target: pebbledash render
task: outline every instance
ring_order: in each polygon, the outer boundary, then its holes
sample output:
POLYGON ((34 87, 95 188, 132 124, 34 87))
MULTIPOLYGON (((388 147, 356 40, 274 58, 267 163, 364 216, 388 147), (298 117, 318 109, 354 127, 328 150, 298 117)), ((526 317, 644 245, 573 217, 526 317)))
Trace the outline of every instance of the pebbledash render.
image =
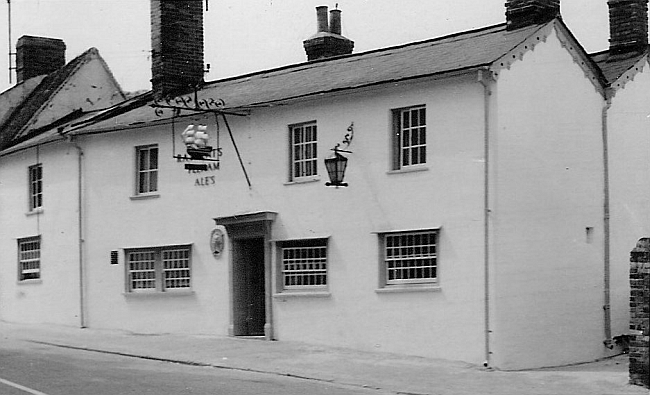
POLYGON ((630 31, 647 28, 647 1, 610 1, 612 43, 609 50, 588 55, 560 17, 560 1, 507 0, 505 23, 433 39, 353 54, 354 42, 341 34, 341 11, 317 7, 317 33, 303 41, 307 62, 204 83, 201 60, 191 65, 171 56, 178 47, 191 52, 180 56, 202 60, 202 10, 194 1, 152 0, 152 90, 98 112, 81 111, 5 143, 0 154, 0 265, 0 319, 12 322, 51 323, 146 333, 205 334, 287 340, 464 361, 504 369, 519 369, 589 361, 618 352, 613 338, 628 333, 628 253, 639 238, 650 235, 650 138, 646 125, 650 83, 646 34, 636 36, 630 31), (330 181, 324 159, 347 158, 343 184, 330 181))

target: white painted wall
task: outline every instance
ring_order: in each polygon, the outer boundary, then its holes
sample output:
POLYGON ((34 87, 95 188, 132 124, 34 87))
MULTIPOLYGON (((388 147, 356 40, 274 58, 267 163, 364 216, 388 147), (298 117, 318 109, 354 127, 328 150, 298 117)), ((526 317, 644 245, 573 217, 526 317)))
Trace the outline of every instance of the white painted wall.
POLYGON ((612 100, 612 105, 608 113, 609 155, 610 172, 611 258, 612 267, 617 269, 612 271, 612 312, 613 322, 612 331, 614 336, 628 333, 629 324, 629 264, 630 252, 640 238, 650 236, 650 98, 648 94, 650 87, 650 66, 646 63, 641 72, 635 75, 632 81, 627 82, 623 89, 619 89, 612 100))
POLYGON ((494 366, 504 369, 520 369, 592 360, 603 356, 603 181, 601 113, 604 101, 553 31, 546 41, 537 45, 510 68, 501 72, 497 85, 497 100, 498 123, 491 137, 491 245, 492 357, 494 366), (586 227, 594 228, 592 237, 586 235, 586 227))
POLYGON ((0 276, 0 319, 5 321, 27 323, 50 323, 73 326, 80 325, 79 292, 77 205, 77 152, 72 145, 62 143, 39 148, 38 159, 36 149, 26 150, 0 159, 0 262, 2 269, 0 276), (41 280, 18 281, 18 262, 17 239, 41 234, 41 280), (28 167, 39 162, 43 165, 43 210, 37 214, 28 213, 29 196, 28 181, 28 167))
MULTIPOLYGON (((278 339, 429 356, 482 363, 482 270, 483 91, 474 74, 459 79, 397 86, 299 104, 254 111, 250 117, 229 119, 253 187, 249 189, 222 123, 221 145, 224 149, 220 171, 210 172, 215 178, 215 185, 195 186, 197 175, 188 174, 172 157, 169 125, 84 138, 88 227, 86 245, 89 284, 89 326, 101 328, 118 328, 141 332, 169 332, 227 334, 229 319, 229 251, 217 260, 209 252, 208 237, 213 225, 212 218, 266 210, 280 213, 273 227, 273 239, 293 239, 330 235, 329 276, 330 298, 274 298, 275 332, 278 339), (442 227, 440 242, 440 292, 377 294, 379 271, 377 231, 429 228, 442 227), (164 295, 149 297, 124 295, 124 265, 110 266, 109 251, 128 247, 172 244, 193 243, 193 295, 178 297, 164 295), (429 149, 427 171, 388 175, 392 109, 419 104, 427 104, 429 149), (320 181, 288 185, 288 125, 313 120, 318 121, 320 181), (134 146, 155 143, 160 145, 160 197, 151 199, 130 200, 134 187, 134 146), (356 130, 346 178, 350 188, 325 188, 327 178, 322 159, 332 153, 328 150, 341 140, 352 121, 356 130)), ((177 133, 187 124, 177 124, 177 133)))

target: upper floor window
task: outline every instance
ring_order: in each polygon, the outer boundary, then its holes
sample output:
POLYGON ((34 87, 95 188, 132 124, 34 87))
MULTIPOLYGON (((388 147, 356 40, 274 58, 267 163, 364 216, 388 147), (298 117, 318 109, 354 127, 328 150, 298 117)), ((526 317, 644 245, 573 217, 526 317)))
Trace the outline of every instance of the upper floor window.
POLYGON ((29 167, 29 210, 32 211, 42 207, 43 203, 43 170, 41 164, 37 164, 29 167))
POLYGON ((317 290, 325 288, 328 282, 327 269, 327 239, 310 239, 308 240, 300 240, 284 241, 280 243, 279 248, 280 273, 283 290, 306 290, 310 289, 317 290))
POLYGON ((187 290, 191 288, 191 245, 155 247, 150 248, 134 249, 126 251, 127 290, 131 292, 147 291, 160 292, 176 290, 187 290))
POLYGON ((408 108, 393 110, 393 170, 397 170, 411 166, 425 164, 427 160, 426 156, 427 152, 426 135, 426 110, 425 106, 417 106, 408 108))
POLYGON ((317 175, 317 127, 316 122, 312 122, 290 126, 290 136, 291 142, 290 147, 291 155, 290 160, 291 166, 290 177, 290 181, 294 181, 317 175))
POLYGON ((384 285, 423 283, 436 283, 438 278, 438 266, 437 262, 438 252, 437 240, 438 236, 438 230, 425 230, 419 231, 398 232, 379 234, 383 258, 382 267, 384 285))
POLYGON ((41 240, 39 235, 34 237, 24 238, 18 240, 18 261, 19 281, 32 280, 40 279, 40 274, 41 240))
POLYGON ((158 191, 158 145, 150 145, 148 146, 144 146, 136 147, 136 164, 137 168, 136 181, 136 194, 145 194, 158 191))

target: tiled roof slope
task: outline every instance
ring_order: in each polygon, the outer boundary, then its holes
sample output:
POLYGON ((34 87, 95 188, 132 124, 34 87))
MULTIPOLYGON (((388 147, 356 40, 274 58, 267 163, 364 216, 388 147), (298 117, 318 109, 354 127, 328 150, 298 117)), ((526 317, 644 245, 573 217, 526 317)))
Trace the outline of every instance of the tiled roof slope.
POLYGON ((459 70, 489 65, 522 42, 541 27, 538 25, 507 32, 505 24, 495 26, 425 41, 336 58, 332 58, 232 79, 215 82, 207 85, 206 90, 212 88, 225 103, 227 107, 250 106, 318 93, 335 91, 439 74, 459 70))
POLYGON ((11 87, 0 94, 0 125, 4 124, 7 118, 13 113, 14 109, 22 103, 34 89, 36 89, 38 86, 46 76, 45 74, 41 76, 33 77, 11 87))
POLYGON ((648 49, 644 52, 637 52, 622 54, 612 54, 608 51, 591 54, 590 56, 595 63, 599 66, 606 78, 608 83, 612 84, 622 75, 636 64, 641 59, 648 56, 648 49))
MULTIPOLYGON (((97 49, 91 48, 77 57, 58 70, 46 76, 41 82, 22 103, 17 107, 0 127, 0 149, 10 145, 15 138, 36 114, 42 106, 46 104, 65 82, 79 67, 90 59, 92 55, 98 53, 97 49)), ((67 114, 60 114, 63 116, 67 114)))
MULTIPOLYGON (((484 28, 429 40, 355 54, 303 63, 216 81, 208 83, 199 93, 199 97, 223 99, 226 109, 247 108, 310 96, 435 75, 490 65, 546 25, 535 25, 507 32, 505 23, 484 28)), ((93 130, 111 129, 158 120, 152 108, 147 105, 128 111, 115 111, 111 119, 106 119, 106 115, 93 126, 93 130)))

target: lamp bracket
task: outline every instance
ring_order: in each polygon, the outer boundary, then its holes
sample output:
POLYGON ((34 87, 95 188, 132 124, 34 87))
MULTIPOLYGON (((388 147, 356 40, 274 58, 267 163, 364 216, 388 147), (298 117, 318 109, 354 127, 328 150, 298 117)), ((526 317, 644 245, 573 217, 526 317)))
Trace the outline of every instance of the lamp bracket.
POLYGON ((349 146, 353 139, 354 135, 354 123, 352 122, 348 128, 343 140, 335 145, 335 147, 331 149, 333 151, 338 152, 353 153, 350 151, 346 150, 349 146), (341 145, 344 145, 344 149, 340 149, 341 145))

